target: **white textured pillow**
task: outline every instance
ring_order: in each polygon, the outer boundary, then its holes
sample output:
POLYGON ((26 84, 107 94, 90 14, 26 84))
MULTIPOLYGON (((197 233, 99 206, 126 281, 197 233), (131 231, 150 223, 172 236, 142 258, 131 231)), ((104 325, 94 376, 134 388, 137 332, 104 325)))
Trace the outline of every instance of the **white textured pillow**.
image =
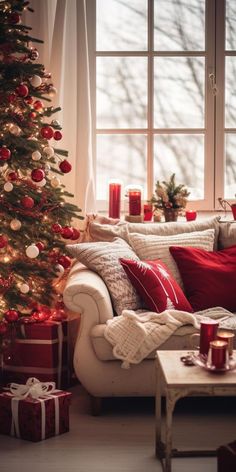
POLYGON ((96 272, 101 276, 108 288, 116 312, 119 316, 124 309, 129 309, 136 310, 142 307, 141 301, 136 291, 132 285, 119 261, 120 258, 139 260, 139 259, 128 244, 120 238, 116 238, 111 242, 82 243, 71 245, 67 245, 67 248, 73 256, 90 269, 96 272))
POLYGON ((213 251, 215 229, 209 229, 204 231, 203 231, 166 236, 146 235, 142 235, 137 233, 129 233, 129 241, 134 250, 141 260, 153 260, 160 259, 168 268, 179 285, 183 288, 183 284, 180 273, 174 259, 170 253, 169 248, 170 246, 191 247, 199 248, 208 251, 213 251))

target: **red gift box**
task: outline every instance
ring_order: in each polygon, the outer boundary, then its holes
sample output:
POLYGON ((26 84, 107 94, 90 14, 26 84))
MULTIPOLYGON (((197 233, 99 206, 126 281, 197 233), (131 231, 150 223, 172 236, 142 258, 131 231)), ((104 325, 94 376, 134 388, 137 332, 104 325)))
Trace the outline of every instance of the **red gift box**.
POLYGON ((69 431, 69 408, 71 393, 57 390, 46 397, 41 397, 36 399, 29 396, 23 399, 20 399, 9 392, 0 393, 0 433, 17 437, 23 439, 37 442, 62 433, 69 431))
POLYGON ((22 339, 17 338, 12 347, 10 353, 7 353, 4 360, 4 378, 5 382, 14 382, 25 383, 28 377, 37 377, 41 382, 52 381, 56 383, 57 388, 67 388, 69 378, 68 357, 68 350, 67 337, 68 321, 57 322, 49 320, 44 322, 28 324, 22 325, 22 339))

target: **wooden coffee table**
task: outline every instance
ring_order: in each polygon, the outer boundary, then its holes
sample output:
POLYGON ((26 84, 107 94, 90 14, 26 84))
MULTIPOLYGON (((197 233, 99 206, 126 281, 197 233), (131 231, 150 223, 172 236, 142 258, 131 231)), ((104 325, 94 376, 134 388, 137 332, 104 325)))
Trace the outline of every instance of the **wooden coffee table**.
MULTIPOLYGON (((212 456, 216 455, 216 450, 194 450, 188 451, 172 449, 172 418, 176 402, 181 398, 191 396, 236 396, 236 369, 219 374, 210 372, 198 366, 186 366, 180 361, 180 357, 186 355, 187 351, 157 351, 156 364, 157 381, 156 394, 156 455, 161 460, 164 472, 171 472, 171 457, 183 457, 212 456), (165 443, 162 442, 161 407, 161 394, 164 394, 166 398, 166 424, 165 443)), ((234 359, 236 356, 236 351, 234 351, 234 359)))

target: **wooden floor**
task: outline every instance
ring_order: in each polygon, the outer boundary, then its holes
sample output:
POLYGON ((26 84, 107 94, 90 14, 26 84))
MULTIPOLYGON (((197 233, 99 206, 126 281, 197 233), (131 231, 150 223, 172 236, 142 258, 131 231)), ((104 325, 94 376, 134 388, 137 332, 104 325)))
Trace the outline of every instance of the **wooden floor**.
MULTIPOLYGON (((161 472, 161 465, 154 455, 155 426, 154 419, 154 399, 106 399, 103 403, 103 411, 101 416, 97 417, 91 416, 89 398, 79 385, 71 389, 73 396, 70 414, 70 432, 38 443, 34 443, 0 435, 0 472, 12 472, 16 470, 26 472, 161 472)), ((234 398, 226 399, 194 398, 182 400, 178 403, 174 419, 174 429, 175 445, 187 448, 202 448, 212 446, 216 447, 236 439, 236 402, 234 398)), ((216 458, 176 458, 173 462, 173 472, 217 472, 217 463, 216 458)))

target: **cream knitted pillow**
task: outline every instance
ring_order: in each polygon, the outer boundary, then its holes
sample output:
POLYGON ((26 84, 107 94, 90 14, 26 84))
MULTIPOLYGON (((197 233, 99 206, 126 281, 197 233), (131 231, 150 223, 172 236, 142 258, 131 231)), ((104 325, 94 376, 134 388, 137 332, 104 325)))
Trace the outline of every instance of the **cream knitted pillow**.
POLYGON ((100 275, 104 281, 110 293, 114 308, 117 314, 120 315, 124 309, 136 310, 142 307, 141 301, 136 291, 132 285, 119 261, 120 258, 139 260, 139 259, 128 244, 122 238, 116 238, 111 242, 102 242, 80 243, 72 245, 67 245, 67 248, 74 257, 87 267, 100 275))
POLYGON ((129 233, 129 241, 135 252, 141 260, 151 260, 160 259, 168 268, 179 285, 183 288, 183 283, 176 263, 170 253, 169 248, 171 246, 175 246, 186 247, 186 246, 199 248, 208 251, 213 251, 215 229, 208 229, 208 230, 196 232, 179 234, 167 236, 143 235, 136 233, 129 233))

